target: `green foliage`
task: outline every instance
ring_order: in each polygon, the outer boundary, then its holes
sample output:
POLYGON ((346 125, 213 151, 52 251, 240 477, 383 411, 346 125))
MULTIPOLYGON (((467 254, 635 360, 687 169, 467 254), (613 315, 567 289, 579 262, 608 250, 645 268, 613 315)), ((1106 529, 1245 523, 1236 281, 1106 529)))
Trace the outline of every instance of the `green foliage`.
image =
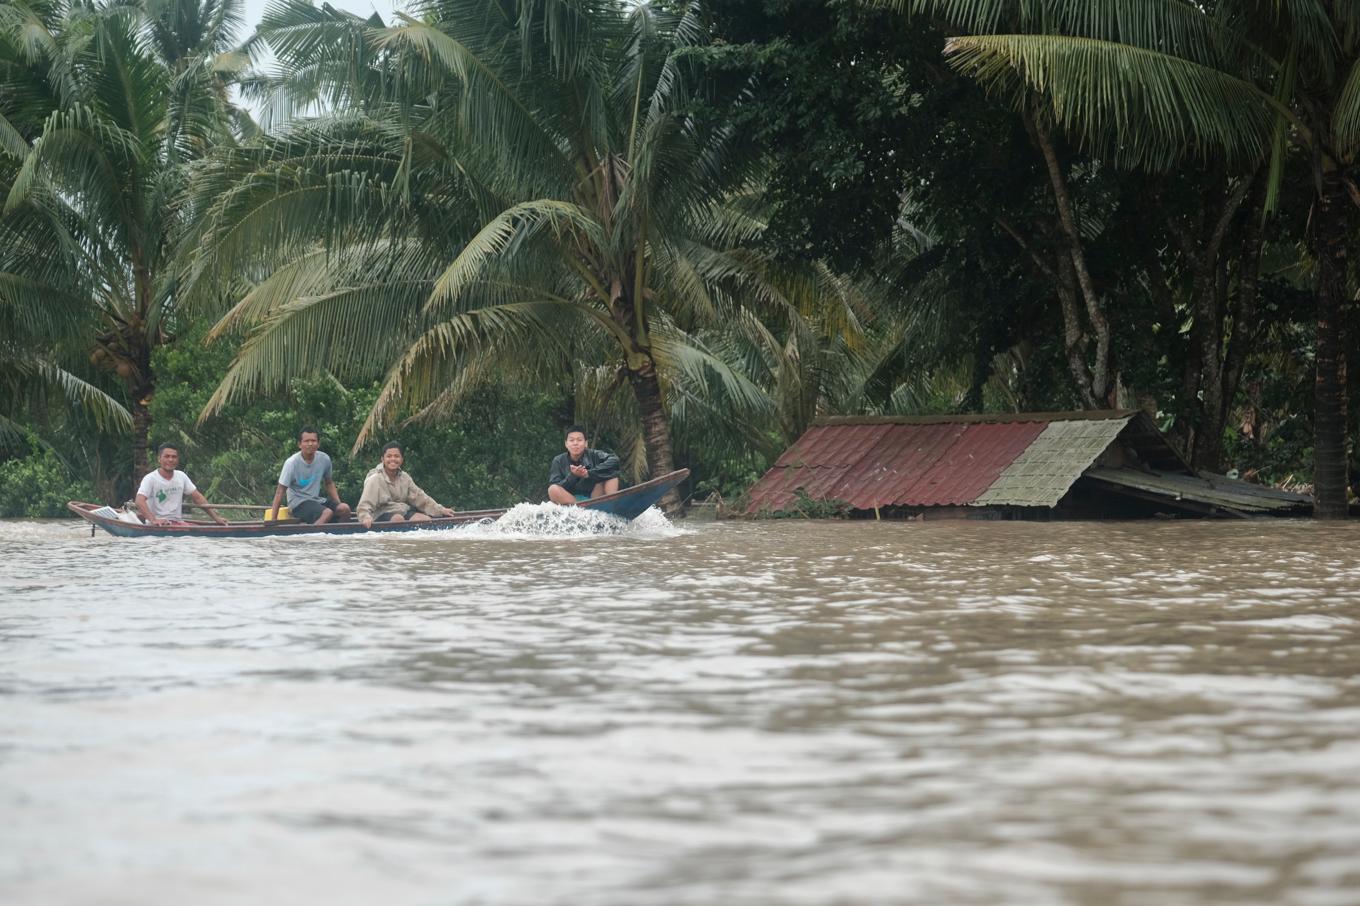
POLYGON ((329 377, 291 380, 285 393, 234 403, 199 424, 195 420, 230 365, 234 350, 225 342, 204 347, 191 336, 187 341, 158 349, 155 362, 163 387, 152 402, 153 440, 183 443, 184 468, 211 501, 266 504, 272 498, 282 461, 297 450, 297 434, 303 426, 315 427, 334 462, 336 483, 343 499, 357 505, 365 474, 378 463, 381 444, 396 439, 405 445, 406 468, 422 488, 442 502, 460 509, 496 508, 545 498, 548 463, 562 448, 556 396, 491 383, 472 392, 450 416, 436 424, 412 425, 390 431, 352 456, 350 451, 378 392, 374 384, 350 388, 329 377))
MULTIPOLYGON (((91 481, 68 494, 118 502, 131 491, 118 389, 132 408, 151 395, 152 439, 183 444, 186 468, 213 500, 264 503, 303 423, 318 427, 344 497, 353 502, 383 440, 402 439, 413 476, 433 496, 462 509, 541 499, 548 460, 561 450, 560 427, 580 418, 640 476, 661 432, 643 432, 647 411, 664 413, 676 464, 694 470, 693 496, 734 500, 817 415, 1073 409, 1086 405, 1147 405, 1185 442, 1223 436, 1222 466, 1266 481, 1312 479, 1317 257, 1307 252, 1319 162, 1360 140, 1360 78, 1331 94, 1358 44, 1338 4, 1291 0, 1267 24, 1254 5, 1052 0, 712 0, 702 6, 433 0, 392 29, 327 6, 274 4, 248 48, 276 52, 276 75, 249 74, 244 94, 267 108, 279 130, 246 143, 249 124, 225 103, 237 2, 139 3, 90 15, 80 3, 42 4, 0 26, 0 362, 0 455, 19 486, 57 495, 64 468, 91 481), (1110 340, 1110 372, 1120 392, 1097 400, 1073 373, 1091 355, 1088 310, 1066 329, 1072 259, 1035 125, 1051 137, 1110 340), (1236 361, 1218 433, 1205 432, 1207 353, 1216 337, 1220 362, 1236 361), (1286 67, 1259 64, 1327 36, 1298 18, 1311 9, 1313 22, 1346 25, 1286 67), (1207 240, 1234 189, 1252 188, 1210 256, 1207 240), (1250 81, 1251 103, 1220 103, 1226 78, 1250 81), (1170 172, 1133 172, 1113 164, 1175 158, 1170 172), (134 245, 149 270, 149 294, 128 273, 134 245), (55 462, 24 438, 32 431, 60 452, 55 462), (1304 116, 1310 128, 1262 131, 1304 116), (316 101, 325 116, 291 119, 316 101)), ((1360 400, 1360 368, 1350 368, 1352 423, 1360 400)))
MULTIPOLYGON (((1275 213, 1297 193, 1311 206, 1300 237, 1315 272, 1310 276, 1315 303, 1313 449, 1315 514, 1324 519, 1346 518, 1350 409, 1346 403, 1345 323, 1355 319, 1355 238, 1359 222, 1347 173, 1360 150, 1360 7, 1353 3, 1300 0, 1266 6, 1252 2, 1201 4, 1105 0, 1081 4, 1051 0, 1016 5, 1008 0, 883 0, 885 5, 942 15, 963 33, 949 39, 944 52, 953 69, 970 76, 1002 102, 1026 113, 1033 134, 1057 127, 1107 163, 1161 172, 1198 164, 1206 187, 1221 173, 1241 197, 1256 183, 1261 196, 1248 207, 1248 220, 1275 213)), ((1182 244, 1193 286, 1186 303, 1194 316, 1190 340, 1192 356, 1219 337, 1225 313, 1214 293, 1234 275, 1196 260, 1219 245, 1194 221, 1172 232, 1201 239, 1182 244)), ((1204 383, 1189 378, 1179 408, 1200 414, 1190 431, 1195 461, 1217 466, 1223 417, 1234 400, 1221 397, 1216 353, 1198 359, 1204 383)), ((1241 264, 1250 288, 1260 256, 1259 243, 1241 264)), ((1248 319, 1233 330, 1248 334, 1255 326, 1248 319)))
POLYGON ((41 444, 31 431, 27 437, 32 450, 27 455, 0 462, 0 517, 55 517, 69 515, 65 505, 71 499, 89 500, 97 497, 89 479, 77 477, 52 448, 41 444))
POLYGON ((756 462, 717 462, 707 469, 697 465, 692 467, 698 475, 705 476, 695 483, 692 498, 697 501, 705 500, 712 494, 717 493, 721 499, 730 503, 736 501, 753 485, 760 479, 769 466, 769 462, 762 459, 756 462))
POLYGON ((270 91, 302 104, 321 97, 346 109, 223 155, 199 172, 192 197, 203 212, 191 299, 246 268, 264 275, 217 325, 216 334, 248 333, 207 411, 327 371, 349 387, 370 376, 383 384, 360 435, 367 442, 407 415, 437 421, 456 409, 482 383, 514 380, 537 389, 571 382, 573 396, 600 421, 618 425, 623 457, 635 473, 672 468, 672 431, 688 420, 800 430, 821 398, 820 373, 851 372, 834 353, 863 345, 861 288, 818 263, 778 261, 753 241, 768 228, 754 154, 726 125, 694 116, 695 54, 707 35, 700 7, 670 3, 596 4, 440 0, 381 33, 338 11, 279 6, 255 39, 277 51, 280 72, 270 91), (317 66, 316 51, 357 66, 317 66))
MULTIPOLYGON (((228 99, 234 32, 241 22, 241 0, 174 0, 92 3, 81 0, 57 0, 34 4, 0 3, 0 260, 0 331, 25 354, 0 347, 0 378, 45 366, 49 385, 60 385, 72 402, 132 436, 131 460, 138 466, 146 421, 142 402, 157 388, 150 354, 169 337, 166 321, 173 319, 179 275, 174 256, 188 210, 181 196, 193 161, 234 142, 248 120, 228 99), (74 363, 97 365, 122 389, 124 407, 95 386, 70 374, 74 363), (14 319, 48 342, 29 346, 3 328, 14 319), (51 350, 53 336, 68 341, 63 362, 46 361, 31 350, 51 350)), ((0 389, 0 417, 8 396, 0 389)))
POLYGON ((1251 363, 1236 413, 1236 421, 1225 431, 1225 462, 1246 479, 1266 484, 1310 485, 1312 481, 1313 427, 1309 416, 1312 390, 1312 332, 1305 323, 1287 323, 1276 331, 1251 363))
POLYGON ((708 99, 706 114, 718 122, 733 123, 769 152, 773 168, 766 174, 765 195, 770 227, 763 242, 790 259, 826 258, 840 268, 868 263, 900 215, 900 193, 914 158, 908 147, 930 129, 922 101, 943 40, 934 30, 909 24, 891 12, 848 0, 712 0, 704 5, 719 39, 699 54, 723 91, 708 99), (750 97, 734 104, 729 91, 755 85, 750 97))

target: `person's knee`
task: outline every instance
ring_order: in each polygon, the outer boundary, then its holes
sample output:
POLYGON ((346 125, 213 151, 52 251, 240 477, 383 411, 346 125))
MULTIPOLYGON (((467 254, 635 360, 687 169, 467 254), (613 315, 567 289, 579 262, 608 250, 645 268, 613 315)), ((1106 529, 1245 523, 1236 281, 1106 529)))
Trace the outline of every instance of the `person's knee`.
POLYGON ((419 512, 412 515, 409 521, 414 522, 426 522, 430 521, 430 516, 422 512, 419 512))
POLYGON ((351 512, 351 508, 347 503, 340 502, 334 509, 336 515, 340 517, 348 516, 351 512))
POLYGON ((388 521, 392 523, 402 523, 406 521, 406 517, 402 514, 398 513, 392 515, 388 521))
POLYGON ((560 485, 550 485, 548 489, 548 497, 552 502, 561 503, 575 503, 575 497, 560 485))

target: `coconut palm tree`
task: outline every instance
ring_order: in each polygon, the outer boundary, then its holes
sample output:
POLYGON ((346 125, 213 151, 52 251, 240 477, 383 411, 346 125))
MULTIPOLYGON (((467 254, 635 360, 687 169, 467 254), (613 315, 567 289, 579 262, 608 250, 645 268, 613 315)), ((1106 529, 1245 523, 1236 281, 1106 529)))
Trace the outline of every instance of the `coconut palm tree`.
POLYGON ((472 383, 493 374, 552 381, 589 368, 595 398, 624 387, 637 418, 639 445, 652 475, 673 469, 668 411, 675 402, 723 397, 730 422, 770 412, 769 399, 750 377, 715 351, 714 329, 739 332, 777 356, 787 356, 789 332, 807 331, 801 311, 816 303, 836 309, 853 339, 857 320, 852 293, 810 266, 801 280, 749 248, 762 229, 751 166, 722 129, 705 130, 687 114, 687 55, 704 37, 697 8, 573 0, 437 0, 393 27, 292 0, 271 9, 254 40, 270 45, 283 70, 272 86, 255 85, 261 96, 291 93, 293 110, 312 105, 344 111, 303 123, 257 148, 238 148, 201 174, 195 193, 206 205, 192 281, 200 286, 241 268, 262 278, 219 323, 216 336, 236 328, 250 333, 208 408, 210 412, 239 394, 282 386, 290 377, 325 368, 342 378, 385 369, 383 387, 358 443, 400 414, 433 415, 447 410, 472 383))
MULTIPOLYGON (((70 220, 64 205, 46 209, 27 203, 0 220, 0 453, 26 446, 24 425, 32 422, 25 416, 55 400, 68 409, 90 415, 97 426, 118 431, 129 431, 132 419, 124 407, 102 391, 64 367, 87 347, 91 322, 84 295, 72 281, 82 254, 65 226, 70 220)), ((0 153, 0 193, 10 188, 28 147, 20 132, 12 126, 10 153, 0 153)))
POLYGON ((98 317, 92 362, 116 374, 125 391, 133 419, 132 456, 134 478, 147 470, 148 403, 156 388, 151 353, 170 333, 175 295, 174 245, 185 214, 180 197, 188 165, 214 146, 234 140, 234 130, 249 123, 227 100, 229 75, 240 59, 230 52, 233 31, 239 23, 240 0, 149 0, 136 4, 90 0, 6 0, 0 7, 0 39, 7 53, 0 54, 0 115, 10 128, 4 150, 20 163, 8 184, 2 217, 5 230, 18 233, 35 227, 61 239, 48 254, 22 260, 29 293, 15 302, 31 309, 59 297, 98 317), (65 295, 43 295, 42 285, 65 295))
POLYGON ((1347 512, 1345 367, 1342 325, 1349 307, 1354 237, 1360 224, 1357 158, 1360 154, 1360 4, 1335 0, 1222 0, 1210 4, 1180 0, 1051 0, 1022 4, 996 0, 889 0, 901 9, 939 14, 966 34, 950 39, 945 51, 952 64, 1023 107, 1038 106, 1049 120, 1124 165, 1164 168, 1183 160, 1216 156, 1245 173, 1269 163, 1268 209, 1273 208, 1283 168, 1294 160, 1309 168, 1313 194, 1307 241, 1313 265, 1317 318, 1315 393, 1315 514, 1320 518, 1344 518, 1347 512))

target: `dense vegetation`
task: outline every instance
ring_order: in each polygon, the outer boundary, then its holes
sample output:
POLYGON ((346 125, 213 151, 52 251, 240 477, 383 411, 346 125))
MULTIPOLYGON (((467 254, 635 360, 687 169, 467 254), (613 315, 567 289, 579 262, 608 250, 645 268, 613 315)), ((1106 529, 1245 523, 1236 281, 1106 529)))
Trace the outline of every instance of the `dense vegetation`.
POLYGON ((625 457, 634 477, 688 464, 699 478, 691 493, 736 496, 818 414, 1147 407, 1200 467, 1316 487, 1320 516, 1344 516, 1360 368, 1345 368, 1357 333, 1360 112, 1360 12, 1334 2, 1081 0, 717 0, 639 4, 592 0, 428 0, 391 24, 299 0, 278 0, 247 36, 236 0, 0 0, 0 515, 54 515, 68 496, 122 501, 145 467, 147 445, 171 438, 185 447, 185 467, 212 500, 264 502, 302 423, 320 427, 342 491, 353 497, 384 440, 402 438, 414 476, 435 497, 463 508, 538 499, 563 426, 580 420, 625 457))

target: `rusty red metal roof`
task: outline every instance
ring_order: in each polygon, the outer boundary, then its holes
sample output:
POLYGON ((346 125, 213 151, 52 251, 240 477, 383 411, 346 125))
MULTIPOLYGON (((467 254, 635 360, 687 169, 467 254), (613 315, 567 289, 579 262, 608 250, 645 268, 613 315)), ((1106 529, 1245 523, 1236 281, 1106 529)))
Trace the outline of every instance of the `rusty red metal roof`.
POLYGON ((867 447, 875 443, 894 426, 888 424, 833 426, 814 425, 777 460, 775 467, 806 466, 818 468, 850 466, 861 460, 867 447))
MULTIPOLYGON (((1095 413, 1046 413, 1033 414, 827 420, 811 427, 750 490, 748 512, 788 509, 795 501, 797 488, 817 500, 846 500, 854 510, 890 506, 960 506, 973 504, 1053 421, 1099 419, 1095 413)), ((1127 420, 1130 412, 1105 412, 1104 418, 1127 420)))

